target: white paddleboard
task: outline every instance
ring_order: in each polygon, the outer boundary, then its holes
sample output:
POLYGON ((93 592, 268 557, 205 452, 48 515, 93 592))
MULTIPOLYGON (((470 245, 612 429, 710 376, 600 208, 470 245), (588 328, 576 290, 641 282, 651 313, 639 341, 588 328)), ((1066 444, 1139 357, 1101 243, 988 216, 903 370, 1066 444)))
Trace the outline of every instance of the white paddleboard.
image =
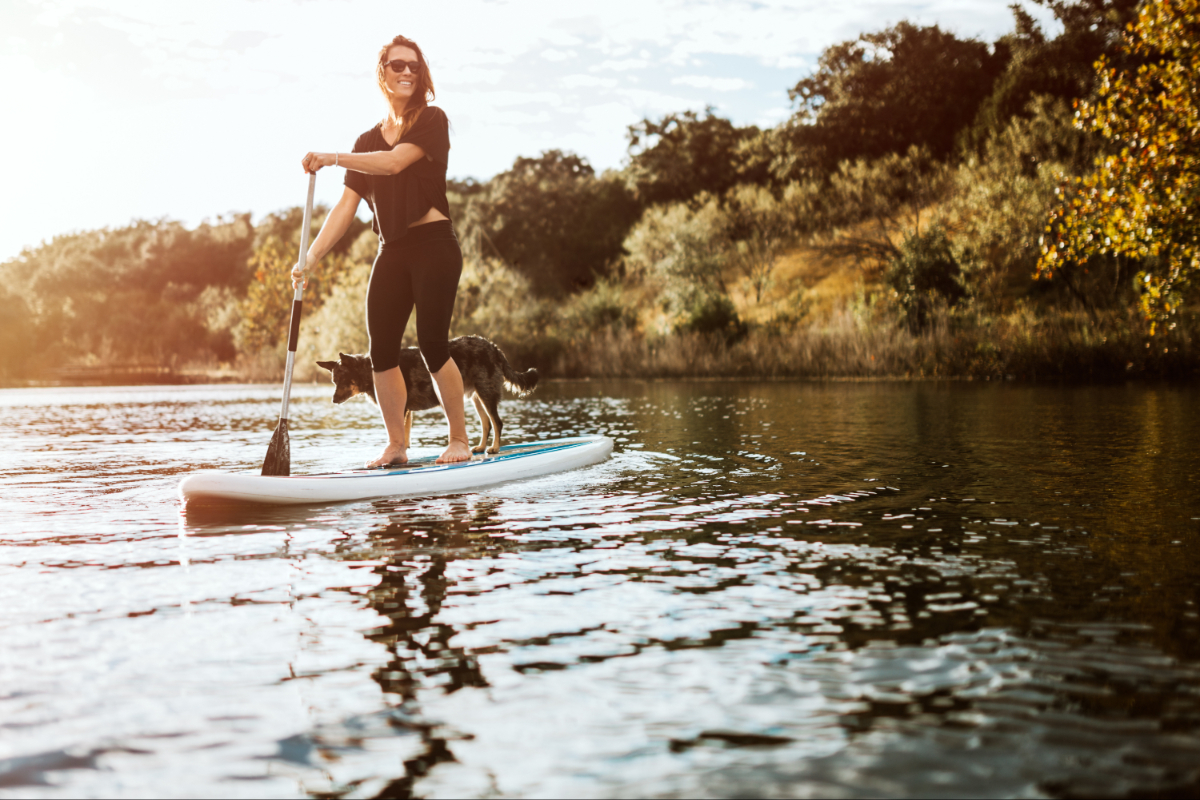
POLYGON ((198 505, 240 503, 292 504, 339 502, 383 497, 428 496, 457 493, 497 484, 583 467, 606 459, 612 453, 613 443, 609 437, 594 435, 503 446, 496 455, 476 455, 470 461, 452 464, 435 464, 436 456, 415 459, 403 466, 295 476, 270 476, 208 472, 191 475, 181 481, 178 492, 185 503, 198 505))

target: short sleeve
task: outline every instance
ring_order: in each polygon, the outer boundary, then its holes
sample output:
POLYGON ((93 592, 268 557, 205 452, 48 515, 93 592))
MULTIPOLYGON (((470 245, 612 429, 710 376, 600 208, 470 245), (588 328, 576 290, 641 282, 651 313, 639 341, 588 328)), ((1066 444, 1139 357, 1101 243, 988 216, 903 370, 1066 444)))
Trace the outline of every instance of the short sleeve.
POLYGON ((424 109, 412 127, 401 138, 398 143, 407 143, 419 146, 428 157, 444 165, 448 163, 448 152, 450 148, 448 125, 448 120, 445 114, 440 108, 429 106, 424 109))
MULTIPOLYGON (((344 185, 352 190, 362 198, 370 199, 370 180, 367 174, 348 169, 345 172, 344 185)), ((362 134, 356 141, 352 153, 369 152, 368 146, 366 142, 367 134, 362 134)))

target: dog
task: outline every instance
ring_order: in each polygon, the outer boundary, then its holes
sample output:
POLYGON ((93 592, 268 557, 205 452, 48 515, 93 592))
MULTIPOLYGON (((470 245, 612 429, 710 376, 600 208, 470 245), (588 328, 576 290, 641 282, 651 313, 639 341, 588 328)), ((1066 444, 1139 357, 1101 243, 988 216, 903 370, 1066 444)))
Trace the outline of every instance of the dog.
MULTIPOLYGON (((449 353, 461 373, 465 395, 473 400, 483 431, 478 445, 471 452, 495 454, 499 451, 503 424, 499 412, 499 403, 505 386, 518 397, 527 397, 538 383, 538 371, 532 368, 520 373, 513 369, 501 349, 488 339, 473 334, 452 339, 449 343, 449 353)), ((441 406, 430 374, 416 346, 401 349, 399 366, 406 386, 407 398, 404 420, 405 447, 409 444, 413 412, 441 406)), ((360 393, 377 403, 370 357, 365 355, 339 353, 339 361, 317 361, 317 365, 331 372, 331 379, 335 386, 333 402, 338 405, 360 393)))

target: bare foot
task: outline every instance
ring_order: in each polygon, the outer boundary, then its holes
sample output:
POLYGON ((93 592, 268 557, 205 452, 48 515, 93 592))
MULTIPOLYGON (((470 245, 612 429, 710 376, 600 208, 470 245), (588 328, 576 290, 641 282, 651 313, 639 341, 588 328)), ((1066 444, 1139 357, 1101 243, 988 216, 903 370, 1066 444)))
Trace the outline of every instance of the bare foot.
POLYGON ((471 451, 469 446, 469 442, 463 440, 451 439, 448 447, 436 461, 438 464, 460 462, 470 460, 471 456, 471 451))
POLYGON ((365 468, 373 468, 398 464, 402 464, 407 462, 406 448, 403 444, 392 442, 389 443, 379 457, 373 461, 367 463, 365 468))

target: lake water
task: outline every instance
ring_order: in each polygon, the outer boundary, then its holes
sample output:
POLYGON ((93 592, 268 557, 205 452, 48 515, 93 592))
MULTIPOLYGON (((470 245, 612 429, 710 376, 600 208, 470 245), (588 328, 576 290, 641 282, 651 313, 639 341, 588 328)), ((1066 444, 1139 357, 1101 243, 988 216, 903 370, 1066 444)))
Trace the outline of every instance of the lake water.
MULTIPOLYGON (((547 382, 528 400, 505 400, 506 442, 594 432, 615 438, 614 457, 595 467, 459 496, 200 514, 181 509, 175 487, 192 470, 258 471, 275 425, 280 389, 260 385, 0 390, 0 797, 945 796, 1194 796, 1200 787, 1200 388, 1173 386, 1054 387, 961 383, 547 382)), ((299 386, 291 409, 293 473, 355 467, 382 444, 375 409, 362 400, 334 407, 329 386, 299 386)), ((413 430, 419 446, 437 445, 439 415, 426 411, 413 430)))

